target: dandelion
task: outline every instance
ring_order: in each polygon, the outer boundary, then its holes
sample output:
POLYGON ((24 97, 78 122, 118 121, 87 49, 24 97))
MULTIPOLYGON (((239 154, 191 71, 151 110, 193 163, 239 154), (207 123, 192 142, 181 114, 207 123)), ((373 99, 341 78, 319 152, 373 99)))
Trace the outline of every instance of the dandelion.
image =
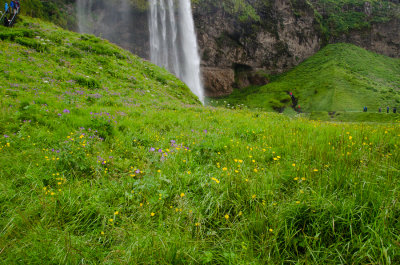
POLYGON ((223 217, 227 220, 228 220, 230 216, 227 214, 223 217))
POLYGON ((252 194, 252 199, 255 199, 256 197, 255 193, 253 196, 252 194))
POLYGON ((300 178, 304 181, 307 179, 304 177, 300 178))
POLYGON ((294 167, 297 165, 294 163, 291 165, 294 167))
POLYGON ((354 138, 351 136, 349 136, 349 140, 352 140, 354 138))
POLYGON ((255 168, 253 171, 256 173, 259 171, 255 168))
POLYGON ((156 215, 155 214, 153 211, 151 214, 152 217, 156 215))
POLYGON ((241 216, 243 214, 241 210, 238 214, 238 216, 241 216))
POLYGON ((104 231, 101 231, 101 235, 104 235, 105 234, 104 231))
POLYGON ((112 223, 114 220, 115 219, 110 218, 109 221, 110 222, 112 223))
POLYGON ((119 213, 119 211, 115 211, 114 215, 118 215, 119 213))
POLYGON ((318 169, 315 169, 312 171, 317 172, 318 172, 318 169))
POLYGON ((196 227, 200 226, 200 223, 196 222, 195 225, 196 227))
POLYGON ((296 201, 296 204, 300 204, 300 201, 296 201))
POLYGON ((272 230, 270 227, 269 232, 273 232, 273 228, 272 230))
POLYGON ((300 179, 297 177, 294 178, 295 182, 296 181, 300 179))
POLYGON ((180 197, 184 197, 185 195, 186 194, 182 193, 181 192, 180 197))
POLYGON ((227 171, 227 168, 225 167, 221 170, 226 171, 227 171))

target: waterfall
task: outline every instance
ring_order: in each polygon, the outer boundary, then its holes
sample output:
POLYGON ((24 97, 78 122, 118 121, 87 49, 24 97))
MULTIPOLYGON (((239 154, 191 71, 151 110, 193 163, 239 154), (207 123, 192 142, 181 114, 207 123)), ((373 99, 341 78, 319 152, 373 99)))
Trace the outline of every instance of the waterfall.
POLYGON ((152 62, 167 69, 188 85, 192 92, 199 98, 201 102, 204 102, 204 94, 203 87, 200 76, 200 57, 198 51, 197 41, 195 32, 190 0, 178 0, 179 5, 176 7, 175 0, 150 0, 149 30, 150 32, 150 56, 152 62))
POLYGON ((92 34, 93 32, 93 18, 91 13, 92 5, 93 5, 92 0, 77 0, 76 5, 77 9, 77 13, 78 29, 79 33, 88 33, 92 34))

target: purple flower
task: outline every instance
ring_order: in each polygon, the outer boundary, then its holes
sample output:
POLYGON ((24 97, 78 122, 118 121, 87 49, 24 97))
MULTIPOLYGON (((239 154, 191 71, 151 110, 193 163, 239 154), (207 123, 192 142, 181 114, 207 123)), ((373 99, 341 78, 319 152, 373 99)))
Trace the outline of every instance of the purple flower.
POLYGON ((151 147, 150 150, 150 152, 154 152, 155 150, 155 148, 151 147))
POLYGON ((161 153, 162 153, 162 149, 159 149, 158 152, 161 153))
POLYGON ((5 134, 4 137, 6 138, 10 137, 9 136, 5 134))
POLYGON ((70 111, 71 110, 66 109, 65 110, 64 108, 63 113, 68 113, 69 115, 70 111))
POLYGON ((209 132, 206 130, 204 130, 204 133, 207 134, 209 132))
POLYGON ((140 172, 140 170, 138 169, 134 172, 137 174, 141 173, 140 172))

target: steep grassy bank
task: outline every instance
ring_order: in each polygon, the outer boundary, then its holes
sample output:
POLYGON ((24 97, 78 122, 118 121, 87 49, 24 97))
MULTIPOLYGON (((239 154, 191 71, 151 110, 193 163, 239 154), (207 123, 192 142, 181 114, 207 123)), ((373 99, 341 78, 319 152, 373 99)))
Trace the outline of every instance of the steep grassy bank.
POLYGON ((212 102, 217 105, 224 105, 228 104, 236 106, 243 104, 251 108, 258 108, 270 111, 275 110, 282 110, 292 105, 289 92, 293 92, 302 110, 306 112, 319 111, 362 111, 364 106, 368 107, 370 111, 377 112, 380 107, 400 107, 400 60, 372 53, 351 44, 333 44, 324 48, 318 53, 290 71, 273 79, 270 84, 260 87, 251 87, 247 89, 236 90, 231 96, 212 102))
POLYGON ((399 202, 400 182, 399 123, 377 124, 340 124, 315 122, 304 119, 291 119, 283 115, 246 110, 234 111, 222 108, 202 107, 183 84, 164 71, 102 40, 86 35, 81 36, 38 21, 24 18, 22 24, 13 29, 0 28, 0 164, 0 264, 164 264, 313 264, 354 263, 398 264, 400 260, 400 206, 399 202))

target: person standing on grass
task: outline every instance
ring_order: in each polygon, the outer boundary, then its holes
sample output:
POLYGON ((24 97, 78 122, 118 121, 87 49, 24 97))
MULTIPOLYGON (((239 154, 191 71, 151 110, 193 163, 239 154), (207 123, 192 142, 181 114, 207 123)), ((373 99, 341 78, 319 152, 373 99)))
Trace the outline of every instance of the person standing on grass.
POLYGON ((9 7, 8 3, 6 1, 5 3, 5 14, 7 14, 9 7))
POLYGON ((380 114, 382 112, 382 108, 380 106, 379 111, 380 114))
POLYGON ((397 112, 397 108, 395 106, 393 109, 393 113, 395 114, 397 112))
POLYGON ((387 113, 389 113, 390 108, 387 106, 387 113))

